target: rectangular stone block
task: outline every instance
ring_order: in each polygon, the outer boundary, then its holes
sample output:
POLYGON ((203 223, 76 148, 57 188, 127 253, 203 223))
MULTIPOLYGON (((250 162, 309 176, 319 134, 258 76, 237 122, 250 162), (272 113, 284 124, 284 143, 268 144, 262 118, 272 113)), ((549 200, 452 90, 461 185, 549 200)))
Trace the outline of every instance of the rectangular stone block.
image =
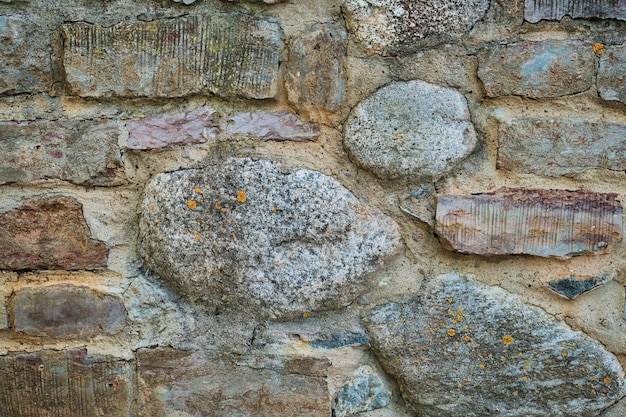
POLYGON ((117 145, 119 130, 115 122, 108 120, 55 120, 57 121, 9 122, 0 122, 0 184, 13 183, 23 184, 42 179, 58 179, 81 185, 107 186, 118 185, 124 182, 121 156, 117 145))
POLYGON ((610 244, 620 239, 622 235, 622 207, 616 194, 606 194, 584 191, 516 189, 503 189, 494 193, 466 196, 439 196, 437 203, 435 230, 446 246, 454 251, 471 254, 488 255, 524 254, 540 256, 567 258, 579 255, 593 253, 597 254, 606 252, 610 244))
POLYGON ((86 97, 104 97, 108 96, 129 97, 175 97, 209 92, 222 96, 237 96, 259 99, 274 97, 277 93, 279 61, 283 46, 279 26, 275 23, 241 15, 216 14, 203 16, 192 16, 160 21, 132 23, 124 22, 109 28, 83 23, 63 24, 64 48, 64 65, 71 94, 86 97))
POLYGON ((88 354, 85 348, 63 351, 44 350, 32 353, 12 353, 0 358, 0 415, 9 417, 128 417, 132 398, 132 364, 127 361, 108 356, 88 354))
POLYGON ((597 78, 598 88, 600 95, 604 100, 615 101, 620 101, 626 104, 626 44, 614 46, 606 46, 606 52, 601 55, 597 78))
POLYGON ((478 56, 479 65, 478 74, 489 97, 493 97, 514 95, 533 98, 542 98, 559 97, 579 93, 587 90, 592 86, 595 69, 595 56, 592 42, 547 40, 539 42, 521 42, 512 44, 491 46, 482 51, 478 56))
POLYGON ((626 171, 626 124, 601 120, 585 120, 578 118, 552 117, 550 118, 524 118, 501 121, 499 127, 498 167, 504 169, 517 172, 551 176, 568 175, 582 173, 589 169, 599 168, 617 171, 626 171))
POLYGON ((573 18, 596 18, 626 20, 626 3, 620 0, 525 0, 525 10, 524 17, 528 22, 535 23, 543 19, 548 20, 559 20, 567 15, 573 18))

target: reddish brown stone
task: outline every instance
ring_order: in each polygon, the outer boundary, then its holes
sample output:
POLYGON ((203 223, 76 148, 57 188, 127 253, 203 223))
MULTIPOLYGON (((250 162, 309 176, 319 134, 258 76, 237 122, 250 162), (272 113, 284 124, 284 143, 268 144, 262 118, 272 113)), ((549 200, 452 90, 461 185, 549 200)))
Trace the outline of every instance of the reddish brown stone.
POLYGON ((495 193, 466 196, 442 196, 438 198, 435 229, 447 247, 459 252, 484 255, 525 254, 566 258, 589 253, 605 253, 612 242, 619 240, 622 234, 622 208, 616 194, 604 194, 585 191, 510 189, 503 189, 495 193))
POLYGON ((44 269, 61 269, 72 270, 101 268, 107 265, 108 251, 105 243, 91 238, 89 228, 83 216, 81 203, 64 195, 50 198, 26 202, 19 208, 0 214, 0 269, 19 270, 44 269))

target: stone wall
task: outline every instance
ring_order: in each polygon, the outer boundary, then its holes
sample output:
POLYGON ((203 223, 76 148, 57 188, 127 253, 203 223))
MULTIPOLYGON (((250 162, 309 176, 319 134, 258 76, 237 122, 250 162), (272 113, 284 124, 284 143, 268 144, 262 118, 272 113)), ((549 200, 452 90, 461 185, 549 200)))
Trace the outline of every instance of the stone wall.
POLYGON ((0 416, 225 417, 590 416, 625 416, 626 323, 625 318, 626 257, 623 210, 626 180, 626 8, 620 1, 502 0, 441 1, 395 0, 196 0, 0 0, 0 393, 0 416))

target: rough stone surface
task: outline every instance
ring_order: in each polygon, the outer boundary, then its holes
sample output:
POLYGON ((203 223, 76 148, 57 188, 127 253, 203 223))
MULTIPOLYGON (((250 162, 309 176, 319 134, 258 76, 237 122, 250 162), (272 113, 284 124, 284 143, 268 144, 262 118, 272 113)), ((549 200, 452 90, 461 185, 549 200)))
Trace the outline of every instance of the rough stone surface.
POLYGON ((600 62, 597 79, 598 89, 602 98, 606 100, 626 102, 626 44, 616 46, 610 46, 606 47, 606 53, 602 54, 600 58, 600 62))
POLYGON ((573 274, 569 277, 564 278, 557 280, 548 282, 548 288, 552 291, 568 299, 573 299, 582 294, 592 290, 604 284, 610 280, 615 278, 616 274, 604 274, 592 277, 588 277, 583 279, 577 278, 575 274, 573 274))
POLYGON ((12 298, 13 331, 33 336, 70 337, 90 337, 100 334, 115 334, 123 328, 126 322, 126 312, 120 298, 84 287, 75 286, 69 284, 32 288, 23 288, 16 291, 12 298))
POLYGON ((304 123, 294 115, 288 112, 239 112, 225 119, 222 130, 226 135, 241 135, 258 138, 263 140, 282 141, 294 141, 298 142, 307 141, 314 141, 318 139, 320 133, 318 125, 311 123, 304 123))
POLYGON ((543 19, 548 20, 559 20, 567 15, 573 18, 592 18, 613 19, 626 20, 626 5, 620 1, 612 0, 578 0, 574 1, 568 0, 525 0, 524 19, 532 23, 535 23, 543 19))
POLYGON ((108 250, 105 244, 90 237, 90 231, 83 216, 81 203, 71 198, 62 196, 25 202, 21 207, 0 214, 0 269, 18 270, 39 269, 65 269, 70 270, 104 268, 107 264, 108 250))
POLYGON ((51 90, 52 74, 50 58, 52 52, 50 32, 47 28, 45 21, 34 16, 17 15, 5 16, 0 16, 0 60, 0 95, 11 95, 25 93, 33 93, 51 90))
POLYGON ((20 417, 46 417, 50 416, 67 417, 97 417, 101 416, 120 417, 127 417, 131 409, 133 376, 131 363, 114 357, 90 354, 84 348, 65 351, 40 351, 32 353, 13 353, 0 358, 0 415, 20 417))
POLYGON ((311 311, 343 307, 352 301, 362 289, 366 274, 375 270, 386 256, 392 253, 399 240, 395 223, 359 202, 352 194, 333 179, 318 172, 301 169, 288 172, 272 161, 229 158, 204 169, 188 170, 159 175, 146 187, 140 222, 141 251, 148 267, 174 286, 182 296, 220 310, 224 305, 237 306, 238 311, 251 310, 282 318, 295 317, 311 311))
POLYGON ((200 417, 246 416, 251 417, 281 417, 285 416, 324 417, 330 416, 330 405, 325 378, 296 374, 283 370, 275 370, 267 368, 253 368, 240 364, 236 364, 227 358, 212 358, 171 349, 157 349, 138 351, 138 369, 140 382, 146 388, 142 389, 144 398, 136 413, 137 417, 154 417, 177 416, 200 417))
POLYGON ((362 365, 354 372, 353 377, 339 392, 334 401, 334 417, 345 417, 364 412, 387 407, 391 398, 391 391, 375 371, 367 365, 362 365))
POLYGON ((258 99, 274 97, 277 93, 279 60, 283 46, 279 25, 243 15, 217 15, 195 16, 149 22, 130 23, 125 22, 109 28, 81 23, 63 24, 63 33, 65 41, 64 64, 71 94, 86 97, 139 97, 143 96, 154 97, 183 96, 195 93, 211 92, 221 96, 238 96, 258 99))
POLYGON ((478 75, 489 97, 516 95, 533 98, 559 97, 579 93, 587 90, 592 86, 595 69, 595 55, 592 48, 594 44, 589 42, 548 40, 540 42, 523 42, 505 45, 496 45, 485 48, 478 56, 479 62, 478 75))
POLYGON ((622 233, 622 207, 616 195, 582 191, 515 189, 502 189, 495 193, 466 196, 438 196, 436 216, 436 232, 451 249, 459 252, 486 255, 521 254, 567 258, 578 255, 594 253, 605 253, 612 242, 620 240, 622 233))
POLYGON ((601 120, 586 120, 575 117, 546 117, 544 118, 523 118, 500 122, 499 130, 498 167, 517 172, 553 176, 566 175, 582 173, 589 169, 600 168, 618 171, 626 171, 626 124, 601 120))
POLYGON ((368 344, 370 340, 368 335, 364 333, 334 333, 329 337, 331 338, 311 340, 310 343, 311 347, 318 349, 335 349, 348 346, 360 346, 368 344))
POLYGON ((311 28, 303 37, 296 39, 290 47, 286 78, 286 85, 289 101, 298 108, 307 111, 325 110, 330 111, 336 110, 341 104, 344 94, 346 78, 345 70, 347 50, 347 34, 344 28, 331 23, 317 25, 311 28))
POLYGON ((489 0, 471 0, 467 1, 447 0, 435 2, 424 0, 376 0, 372 1, 348 0, 344 4, 344 9, 348 30, 353 33, 357 41, 371 52, 384 55, 391 55, 412 53, 424 46, 428 40, 438 42, 459 38, 468 33, 475 23, 483 17, 489 6, 489 0))
POLYGON ((594 416, 624 394, 624 373, 617 359, 593 339, 570 328, 538 309, 524 304, 516 297, 499 288, 464 279, 455 272, 435 278, 429 282, 418 296, 381 306, 371 313, 369 327, 373 340, 372 347, 387 371, 396 377, 405 397, 419 414, 426 417, 487 416, 594 416))
POLYGON ((117 145, 119 130, 115 122, 108 120, 56 120, 58 121, 12 122, 0 123, 0 184, 13 183, 25 184, 39 179, 58 179, 82 185, 108 186, 121 184, 124 180, 120 152, 117 145))
POLYGON ((344 128, 344 146, 357 163, 383 179, 396 179, 401 178, 413 181, 424 180, 430 181, 438 179, 471 153, 476 143, 476 136, 470 117, 465 98, 456 90, 437 86, 420 81, 394 83, 380 89, 357 105, 352 111, 344 128))

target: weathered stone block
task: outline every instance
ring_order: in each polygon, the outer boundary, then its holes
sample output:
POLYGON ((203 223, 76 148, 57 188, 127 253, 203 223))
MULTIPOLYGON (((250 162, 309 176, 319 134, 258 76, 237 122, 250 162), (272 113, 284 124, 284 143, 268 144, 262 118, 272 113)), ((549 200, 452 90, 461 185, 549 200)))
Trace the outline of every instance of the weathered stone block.
POLYGON ((602 98, 606 100, 626 102, 626 44, 616 46, 606 46, 606 53, 602 54, 600 58, 600 62, 597 79, 598 85, 598 89, 602 98))
POLYGON ((108 356, 88 354, 86 349, 75 349, 66 351, 42 351, 31 353, 13 353, 0 357, 0 415, 15 417, 46 417, 51 416, 68 417, 72 416, 91 417, 128 417, 132 401, 132 364, 124 360, 108 356))
POLYGON ((626 171, 626 124, 601 120, 586 120, 574 117, 546 117, 544 118, 524 118, 501 121, 499 128, 498 167, 517 172, 553 176, 577 174, 590 169, 599 168, 617 171, 626 171))
POLYGON ((466 196, 438 196, 435 231, 451 249, 459 252, 484 255, 525 254, 566 258, 584 254, 606 252, 612 242, 620 240, 622 233, 622 207, 616 194, 606 194, 584 191, 516 189, 502 189, 495 193, 466 196))
POLYGON ((288 172, 272 161, 229 158, 203 169, 185 170, 159 175, 146 187, 140 222, 140 250, 148 267, 172 285, 182 297, 220 311, 228 309, 252 316, 287 318, 301 317, 303 313, 345 307, 364 290, 365 276, 380 266, 383 259, 392 253, 400 240, 395 222, 359 202, 352 194, 333 179, 318 172, 300 169, 288 172))
POLYGON ((331 23, 317 25, 309 29, 307 33, 294 41, 290 47, 287 65, 286 84, 289 101, 298 109, 310 112, 320 111, 334 111, 342 104, 346 79, 345 70, 347 51, 347 34, 344 28, 331 23))
POLYGON ((120 298, 112 295, 99 292, 86 287, 67 285, 55 285, 36 288, 22 288, 16 291, 12 298, 12 318, 14 331, 34 336, 67 337, 91 337, 100 334, 114 334, 123 328, 126 322, 126 312, 120 298))
POLYGON ((620 1, 611 0, 525 0, 525 4, 524 19, 532 23, 535 23, 543 19, 548 20, 559 20, 567 15, 573 18, 597 18, 626 20, 626 4, 620 1))
POLYGON ((259 99, 275 97, 277 91, 279 59, 283 48, 280 29, 277 24, 243 15, 218 14, 214 15, 184 17, 168 20, 133 23, 124 22, 109 28, 83 23, 66 24, 62 27, 65 40, 64 65, 71 94, 85 97, 104 97, 108 96, 131 97, 154 97, 183 96, 195 93, 211 92, 221 96, 237 96, 259 99))
POLYGON ((136 414, 140 417, 161 417, 177 415, 193 417, 218 417, 229 416, 270 417, 297 416, 308 417, 329 417, 331 413, 326 380, 321 377, 303 375, 263 368, 253 368, 235 363, 227 358, 211 358, 170 349, 158 349, 138 351, 138 363, 141 402, 136 414))
POLYGON ((465 1, 447 0, 435 2, 419 0, 382 0, 372 1, 348 0, 344 3, 347 28, 355 35, 356 40, 371 52, 386 55, 406 54, 414 52, 423 46, 427 40, 436 41, 455 39, 459 38, 468 33, 475 23, 483 17, 489 6, 489 0, 471 0, 465 1))
POLYGON ((419 81, 393 83, 380 89, 357 105, 352 111, 344 128, 344 146, 355 162, 383 179, 403 179, 413 181, 435 181, 449 171, 473 151, 476 141, 476 136, 465 98, 457 90, 442 87, 419 81))
POLYGON ((548 282, 548 288, 557 294, 568 299, 573 299, 582 294, 597 288, 602 285, 615 278, 617 274, 601 274, 596 276, 584 278, 579 278, 572 274, 571 276, 548 282))
POLYGON ((338 392, 334 402, 333 411, 333 416, 338 417, 345 417, 368 411, 374 410, 386 407, 389 403, 391 398, 391 390, 387 385, 373 369, 366 365, 362 365, 353 374, 353 378, 338 392))
POLYGON ((73 198, 58 196, 44 199, 28 201, 18 208, 0 214, 0 269, 18 270, 39 269, 65 269, 69 270, 105 268, 109 251, 103 242, 90 238, 90 231, 83 216, 81 204, 73 198))
POLYGON ((548 40, 540 42, 523 42, 512 44, 491 46, 482 51, 478 57, 479 62, 478 75, 484 85, 488 97, 515 95, 533 98, 558 97, 579 93, 587 90, 592 86, 595 69, 595 55, 592 49, 594 44, 589 42, 548 40))
POLYGON ((51 32, 47 27, 45 20, 37 18, 34 14, 30 16, 15 15, 11 16, 0 16, 0 60, 0 95, 8 95, 49 91, 52 84, 52 74, 50 57, 52 53, 51 40, 51 32))
POLYGON ((121 184, 124 180, 120 152, 117 146, 119 130, 114 122, 107 120, 56 120, 58 121, 12 122, 0 123, 0 184, 11 183, 25 184, 39 179, 58 179, 84 185, 108 186, 121 184))
POLYGON ((618 360, 594 339, 575 331, 538 309, 524 304, 519 298, 498 287, 490 287, 479 282, 465 280, 455 272, 432 279, 420 291, 420 295, 386 304, 374 310, 369 318, 373 350, 387 371, 397 379, 405 398, 419 414, 426 417, 491 416, 523 417, 532 416, 594 416, 625 394, 624 372, 618 360))
POLYGON ((318 125, 311 123, 305 123, 291 113, 287 112, 240 112, 225 118, 222 124, 222 131, 228 136, 241 135, 258 138, 263 140, 282 141, 294 141, 298 142, 309 141, 314 141, 318 139, 320 132, 318 125))

